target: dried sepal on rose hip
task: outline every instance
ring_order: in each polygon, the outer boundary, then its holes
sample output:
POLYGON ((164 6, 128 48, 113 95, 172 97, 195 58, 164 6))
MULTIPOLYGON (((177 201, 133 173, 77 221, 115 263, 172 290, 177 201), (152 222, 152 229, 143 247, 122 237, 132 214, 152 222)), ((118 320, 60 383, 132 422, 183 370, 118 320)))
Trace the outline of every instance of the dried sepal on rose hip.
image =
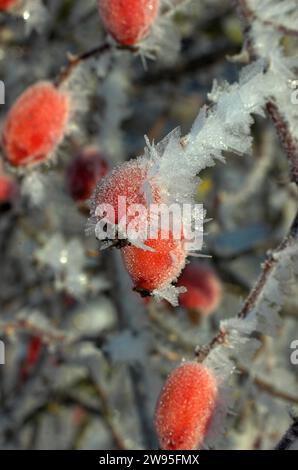
POLYGON ((72 197, 77 202, 83 202, 89 200, 95 190, 96 186, 101 180, 101 179, 107 175, 108 169, 108 165, 106 160, 98 149, 94 147, 87 147, 77 154, 72 160, 67 171, 66 180, 68 191, 72 197))
POLYGON ((217 404, 218 396, 218 386, 216 377, 210 369, 201 364, 194 362, 184 362, 171 372, 164 385, 157 403, 155 415, 155 426, 160 445, 163 450, 194 450, 201 447, 208 433, 217 404))
POLYGON ((23 167, 36 164, 44 161, 51 157, 62 140, 66 133, 71 111, 71 100, 69 95, 65 92, 58 89, 51 82, 43 81, 35 84, 26 89, 16 101, 8 113, 5 120, 2 135, 2 143, 6 160, 14 167, 23 167))
POLYGON ((206 316, 214 312, 219 306, 222 296, 222 287, 221 282, 212 268, 202 263, 192 263, 187 265, 180 277, 177 283, 177 286, 183 286, 188 290, 184 293, 181 293, 179 297, 179 302, 181 306, 199 313, 206 316))
POLYGON ((111 34, 118 43, 127 46, 131 46, 138 43, 147 36, 153 23, 157 16, 160 4, 160 0, 98 0, 99 13, 106 30, 111 34))

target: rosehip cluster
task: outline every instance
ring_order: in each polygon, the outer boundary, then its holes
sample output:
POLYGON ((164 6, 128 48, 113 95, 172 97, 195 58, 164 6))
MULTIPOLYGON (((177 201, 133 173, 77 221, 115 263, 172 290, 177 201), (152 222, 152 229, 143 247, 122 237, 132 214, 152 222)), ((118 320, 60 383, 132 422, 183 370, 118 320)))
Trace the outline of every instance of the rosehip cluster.
MULTIPOLYGON (((134 283, 135 288, 148 294, 152 291, 164 289, 177 279, 185 265, 187 253, 184 248, 184 243, 182 238, 179 240, 174 239, 171 233, 165 235, 160 229, 157 233, 156 238, 151 239, 147 237, 144 241, 144 245, 149 248, 147 249, 129 244, 121 248, 124 263, 134 283)), ((138 204, 147 209, 147 202, 143 190, 148 170, 148 161, 144 158, 140 158, 125 163, 113 170, 112 173, 102 180, 98 185, 93 203, 91 214, 97 220, 96 209, 101 205, 105 205, 109 204, 114 210, 114 220, 110 220, 111 223, 117 224, 121 224, 122 218, 118 211, 118 206, 119 198, 125 198, 126 207, 138 204)), ((160 196, 158 188, 151 187, 151 194, 155 203, 160 202, 160 196)), ((125 228, 133 222, 134 216, 126 216, 125 223, 125 228)), ((147 212, 141 221, 150 223, 150 217, 147 212)))
POLYGON ((119 43, 126 46, 131 46, 136 44, 146 37, 150 29, 150 28, 157 16, 159 8, 160 0, 98 0, 99 12, 101 18, 106 29, 114 38, 119 43))
POLYGON ((212 371, 206 367, 196 362, 185 362, 176 368, 169 376, 162 390, 157 404, 155 416, 155 425, 160 445, 163 450, 194 450, 201 447, 207 435, 217 405, 218 389, 217 381, 212 371))
POLYGON ((70 115, 71 104, 69 96, 55 87, 51 82, 39 82, 27 89, 17 100, 10 110, 5 121, 2 136, 2 142, 6 160, 13 166, 18 167, 26 166, 36 164, 44 161, 50 157, 56 149, 65 135, 70 115))

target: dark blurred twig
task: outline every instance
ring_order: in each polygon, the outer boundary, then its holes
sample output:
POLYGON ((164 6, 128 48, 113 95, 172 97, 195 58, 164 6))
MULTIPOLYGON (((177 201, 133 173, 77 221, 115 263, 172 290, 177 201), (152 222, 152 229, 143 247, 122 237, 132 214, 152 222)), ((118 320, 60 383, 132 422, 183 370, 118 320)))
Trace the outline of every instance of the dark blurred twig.
POLYGON ((293 423, 286 432, 285 434, 277 445, 274 450, 290 450, 290 448, 297 440, 298 442, 298 417, 293 418, 293 423))
POLYGON ((176 82, 189 73, 194 73, 201 69, 205 71, 209 67, 215 66, 217 64, 224 61, 226 56, 235 54, 237 52, 238 48, 229 41, 225 40, 213 42, 212 46, 209 50, 205 51, 199 55, 185 61, 180 59, 174 66, 160 69, 155 72, 148 72, 139 80, 137 84, 145 85, 154 85, 163 81, 176 82))

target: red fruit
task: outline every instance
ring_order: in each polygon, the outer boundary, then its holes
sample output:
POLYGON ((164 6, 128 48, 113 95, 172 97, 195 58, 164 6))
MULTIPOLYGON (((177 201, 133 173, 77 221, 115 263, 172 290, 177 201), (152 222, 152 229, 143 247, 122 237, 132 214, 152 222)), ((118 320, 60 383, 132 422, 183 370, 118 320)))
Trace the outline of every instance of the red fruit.
MULTIPOLYGON (((146 199, 142 191, 142 187, 146 177, 148 169, 148 162, 143 158, 138 158, 140 159, 131 160, 117 167, 106 177, 101 180, 96 190, 91 213, 95 215, 96 208, 100 205, 104 204, 108 204, 113 207, 115 214, 115 221, 110 220, 112 223, 119 224, 118 204, 118 198, 125 198, 127 208, 133 204, 140 204, 147 208, 146 199)), ((157 192, 156 190, 154 199, 158 200, 157 192)), ((127 223, 130 220, 128 216, 127 223)))
POLYGON ((143 39, 148 33, 152 24, 157 16, 160 2, 160 0, 98 0, 99 9, 99 13, 106 29, 119 43, 127 46, 136 44, 143 39))
POLYGON ((108 173, 108 167, 107 163, 99 152, 94 148, 89 147, 84 150, 73 159, 68 170, 67 179, 67 183, 69 192, 75 201, 81 202, 89 199, 93 193, 96 187, 96 183, 102 179, 108 173))
POLYGON ((145 250, 134 246, 126 246, 121 251, 126 268, 130 275, 134 283, 136 289, 150 291, 166 287, 176 280, 185 265, 186 257, 186 253, 182 241, 173 239, 173 236, 168 239, 162 239, 160 232, 158 238, 145 241, 145 245, 155 250, 154 252, 145 250))
POLYGON ((187 292, 180 294, 179 298, 180 300, 180 305, 188 309, 192 309, 201 313, 204 315, 208 315, 216 310, 221 300, 222 290, 220 281, 212 270, 208 267, 206 265, 193 263, 187 266, 180 277, 177 284, 179 286, 183 286, 187 288, 187 292))
POLYGON ((155 425, 161 448, 165 450, 194 450, 199 448, 202 444, 208 432, 211 420, 215 410, 217 402, 218 390, 216 379, 211 371, 206 367, 198 363, 192 362, 185 362, 176 368, 169 376, 161 392, 158 402, 155 415, 155 425))
POLYGON ((30 374, 33 368, 36 364, 38 360, 39 356, 42 346, 42 341, 40 337, 38 336, 33 336, 30 340, 29 344, 28 345, 25 359, 21 371, 21 376, 22 380, 26 380, 30 374))
POLYGON ((16 184, 12 178, 7 175, 3 174, 0 174, 0 204, 5 204, 11 202, 12 199, 16 196, 17 192, 16 184))
POLYGON ((8 113, 4 126, 2 139, 6 158, 10 164, 17 167, 35 164, 48 158, 55 150, 65 135, 70 113, 70 101, 69 96, 57 89, 49 82, 39 82, 28 88, 17 100, 8 113))
POLYGON ((0 0, 0 11, 7 11, 14 7, 20 1, 18 0, 0 0))

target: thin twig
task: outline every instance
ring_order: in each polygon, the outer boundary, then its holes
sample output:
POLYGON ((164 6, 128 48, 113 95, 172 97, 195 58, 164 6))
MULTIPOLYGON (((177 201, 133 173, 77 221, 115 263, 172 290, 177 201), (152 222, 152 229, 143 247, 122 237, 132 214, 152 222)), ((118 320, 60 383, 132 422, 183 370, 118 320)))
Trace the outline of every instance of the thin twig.
POLYGON ((81 54, 77 56, 73 55, 68 55, 68 63, 62 70, 56 80, 56 86, 60 86, 63 82, 69 78, 75 68, 79 66, 82 63, 87 61, 92 58, 96 57, 115 50, 125 50, 135 54, 140 49, 136 46, 126 46, 117 44, 113 44, 109 42, 106 42, 81 54))
POLYGON ((289 450, 294 443, 298 440, 298 417, 293 418, 293 423, 286 432, 285 434, 277 445, 274 450, 289 450))
POLYGON ((279 137, 282 145, 285 151, 288 158, 290 168, 291 178, 294 183, 298 186, 298 142, 296 138, 292 136, 287 123, 286 122, 278 108, 278 107, 273 101, 267 102, 267 111, 275 127, 279 137))
POLYGON ((236 0, 235 3, 240 8, 242 18, 245 18, 246 21, 250 23, 257 20, 264 26, 268 26, 273 28, 281 33, 289 36, 298 37, 298 28, 296 29, 290 28, 284 25, 274 21, 264 19, 257 15, 249 6, 247 0, 236 0))
MULTIPOLYGON (((278 389, 274 384, 270 383, 259 376, 253 375, 251 379, 254 384, 261 390, 265 392, 271 396, 285 401, 294 405, 298 405, 298 395, 294 395, 286 391, 278 389)), ((241 373, 247 376, 251 376, 251 371, 242 365, 236 367, 241 373)))
POLYGON ((103 387, 99 385, 96 381, 92 379, 93 386, 96 393, 101 403, 103 417, 109 429, 116 446, 118 450, 126 450, 126 446, 122 436, 118 430, 115 424, 112 412, 110 406, 107 394, 103 388, 103 387))

